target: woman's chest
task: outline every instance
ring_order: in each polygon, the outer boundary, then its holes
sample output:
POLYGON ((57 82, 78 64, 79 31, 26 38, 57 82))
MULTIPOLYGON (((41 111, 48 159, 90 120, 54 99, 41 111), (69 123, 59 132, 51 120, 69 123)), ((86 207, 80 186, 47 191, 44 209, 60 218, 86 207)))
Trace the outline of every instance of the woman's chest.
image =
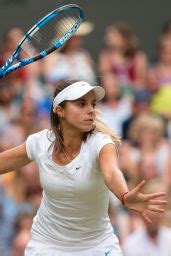
POLYGON ((74 198, 81 197, 88 197, 100 190, 104 183, 102 175, 97 165, 96 165, 90 161, 88 162, 86 158, 81 157, 69 165, 65 166, 56 166, 53 162, 49 161, 43 161, 43 159, 39 165, 40 181, 42 186, 44 190, 49 196, 54 197, 76 197, 74 198))

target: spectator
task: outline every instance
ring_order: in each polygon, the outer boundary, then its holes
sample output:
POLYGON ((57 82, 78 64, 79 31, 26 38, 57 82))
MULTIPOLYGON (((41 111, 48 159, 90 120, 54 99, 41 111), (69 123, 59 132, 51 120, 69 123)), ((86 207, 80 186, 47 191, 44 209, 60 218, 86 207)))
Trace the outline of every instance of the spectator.
POLYGON ((102 80, 102 85, 106 92, 104 100, 100 106, 99 107, 103 115, 104 122, 112 129, 113 129, 115 133, 119 136, 122 136, 122 125, 125 120, 131 115, 131 102, 129 98, 127 97, 121 97, 121 93, 120 88, 117 81, 115 77, 112 73, 107 73, 102 77, 101 82, 102 80))
POLYGON ((149 69, 148 74, 148 85, 151 90, 151 91, 155 92, 167 85, 171 84, 171 34, 164 34, 159 37, 157 47, 157 60, 155 64, 149 69))
MULTIPOLYGON (((153 174, 153 176, 158 176, 163 177, 167 185, 171 182, 168 179, 170 171, 169 168, 169 145, 167 141, 164 137, 165 126, 163 121, 160 117, 149 114, 144 114, 137 117, 132 124, 130 128, 129 135, 130 140, 134 144, 132 148, 131 147, 129 152, 132 156, 135 162, 139 163, 146 156, 150 157, 151 162, 153 158, 153 163, 155 166, 156 173, 153 174)), ((140 178, 144 178, 145 173, 140 173, 140 178)), ((146 168, 141 168, 144 170, 146 168)))
MULTIPOLYGON (((9 59, 11 55, 14 51, 18 44, 24 36, 24 34, 23 30, 19 27, 15 26, 16 27, 11 27, 11 28, 7 30, 2 39, 0 50, 0 66, 4 65, 5 62, 9 59)), ((15 80, 19 80, 23 82, 27 81, 26 80, 27 67, 23 67, 17 71, 10 74, 8 76, 5 80, 9 80, 11 79, 15 80)))
POLYGON ((100 53, 100 59, 99 68, 102 75, 107 72, 110 72, 115 75, 118 80, 120 86, 126 86, 133 85, 134 87, 143 88, 146 84, 147 60, 146 55, 142 52, 138 50, 138 42, 137 38, 127 23, 121 22, 117 22, 106 28, 105 35, 105 42, 106 46, 104 50, 100 53))
MULTIPOLYGON (((169 256, 171 253, 171 228, 163 227, 162 222, 164 218, 164 214, 160 213, 150 212, 150 216, 152 220, 152 222, 150 223, 144 222, 144 227, 134 232, 128 236, 125 240, 123 244, 124 255, 127 256, 143 256, 147 255, 152 256, 169 256)), ((159 191, 161 188, 166 191, 165 183, 163 183, 163 181, 159 179, 155 179, 150 181, 149 181, 147 185, 143 188, 144 193, 153 193, 159 191)))
POLYGON ((151 108, 150 110, 151 104, 151 93, 146 89, 142 89, 144 90, 135 90, 133 96, 132 113, 132 115, 126 119, 123 123, 122 128, 122 132, 123 138, 124 140, 128 140, 128 133, 130 125, 131 125, 135 118, 143 113, 147 113, 147 114, 151 112, 151 108))
POLYGON ((55 52, 48 57, 48 58, 44 60, 44 68, 45 78, 50 82, 54 83, 59 80, 68 79, 85 80, 93 84, 94 84, 96 80, 93 61, 89 53, 85 50, 83 45, 85 36, 86 36, 94 29, 94 25, 90 22, 86 21, 87 22, 83 22, 78 30, 70 40, 66 42, 65 46, 63 48, 60 52, 55 52))
POLYGON ((13 84, 7 81, 4 81, 0 83, 0 121, 1 119, 0 126, 0 135, 4 135, 3 134, 8 125, 14 120, 18 118, 19 114, 19 108, 18 104, 16 104, 15 100, 15 96, 16 90, 15 92, 15 87, 13 87, 13 84))
POLYGON ((162 27, 162 34, 170 34, 171 32, 171 20, 170 19, 166 21, 165 21, 162 27))
POLYGON ((29 226, 31 214, 35 214, 40 203, 42 190, 40 186, 38 171, 33 163, 19 170, 13 174, 11 173, 4 175, 3 179, 0 186, 0 207, 1 211, 0 218, 0 227, 1 225, 0 233, 0 251, 2 255, 6 256, 5 253, 9 253, 11 246, 11 241, 16 233, 16 226, 18 233, 20 228, 25 229, 29 226))

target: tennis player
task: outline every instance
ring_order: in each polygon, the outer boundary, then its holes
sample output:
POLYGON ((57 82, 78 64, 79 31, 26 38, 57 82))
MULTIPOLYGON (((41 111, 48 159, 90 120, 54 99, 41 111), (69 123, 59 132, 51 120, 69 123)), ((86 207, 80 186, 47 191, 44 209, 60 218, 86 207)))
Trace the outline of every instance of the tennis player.
POLYGON ((16 169, 35 160, 39 168, 41 184, 43 188, 43 196, 40 207, 34 219, 31 234, 31 239, 25 251, 25 256, 73 256, 119 256, 123 255, 120 248, 118 240, 113 231, 108 215, 109 191, 112 191, 128 208, 133 209, 141 213, 146 220, 150 221, 147 214, 147 211, 163 212, 161 205, 165 205, 167 202, 158 198, 166 194, 162 192, 153 194, 142 194, 140 191, 146 181, 142 181, 137 187, 128 192, 128 188, 121 171, 119 170, 117 162, 117 146, 119 139, 97 120, 95 113, 96 103, 104 97, 105 91, 99 86, 92 86, 86 82, 82 81, 67 81, 62 83, 55 91, 51 111, 51 130, 44 130, 29 136, 24 144, 4 152, 0 154, 0 173, 2 174, 16 169))

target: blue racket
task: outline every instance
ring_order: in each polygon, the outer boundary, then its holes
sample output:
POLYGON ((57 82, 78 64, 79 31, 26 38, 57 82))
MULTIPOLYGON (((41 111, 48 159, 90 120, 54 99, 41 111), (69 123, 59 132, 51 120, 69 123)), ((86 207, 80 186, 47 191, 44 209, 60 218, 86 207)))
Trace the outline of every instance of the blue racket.
POLYGON ((83 20, 84 16, 83 10, 79 6, 75 4, 70 4, 61 7, 53 11, 44 17, 39 21, 26 33, 24 37, 21 41, 16 48, 14 52, 4 65, 0 70, 0 78, 1 78, 14 71, 20 68, 38 60, 45 57, 49 54, 63 45, 77 30, 83 20))

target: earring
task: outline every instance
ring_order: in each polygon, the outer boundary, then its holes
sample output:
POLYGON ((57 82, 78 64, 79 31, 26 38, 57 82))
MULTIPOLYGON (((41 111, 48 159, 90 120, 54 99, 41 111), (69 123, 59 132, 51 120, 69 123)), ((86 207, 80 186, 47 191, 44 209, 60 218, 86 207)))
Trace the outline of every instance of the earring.
POLYGON ((94 131, 96 127, 96 125, 97 124, 93 123, 92 130, 90 131, 94 131))

